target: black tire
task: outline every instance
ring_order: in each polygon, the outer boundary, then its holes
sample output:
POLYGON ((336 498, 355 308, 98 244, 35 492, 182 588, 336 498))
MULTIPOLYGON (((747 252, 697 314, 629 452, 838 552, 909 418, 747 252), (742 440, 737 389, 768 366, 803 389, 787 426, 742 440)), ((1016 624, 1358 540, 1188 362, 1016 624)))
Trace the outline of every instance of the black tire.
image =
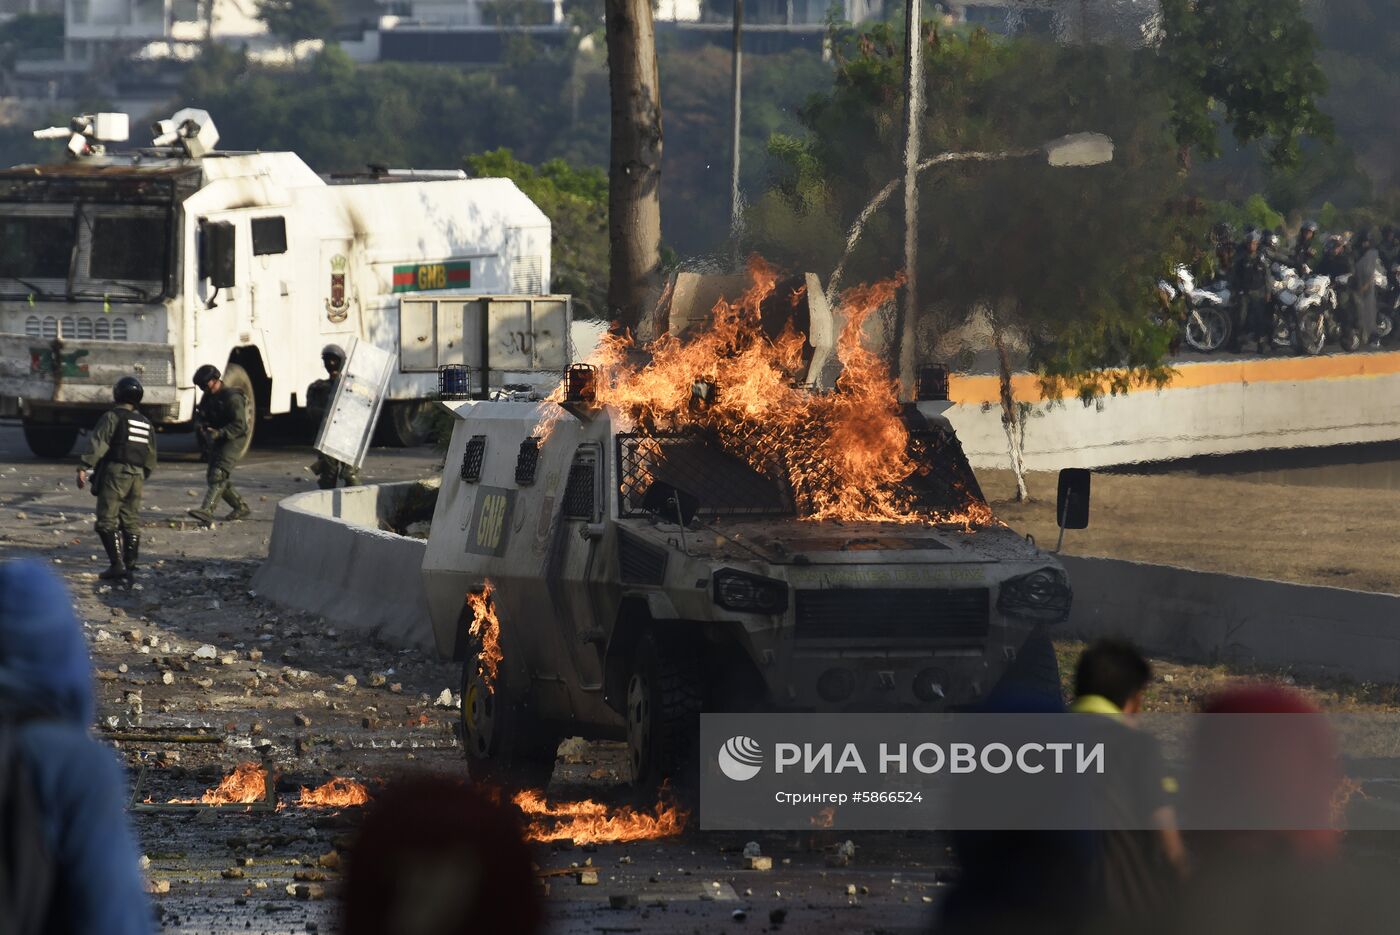
POLYGON ((1296 331, 1296 340, 1299 350, 1310 356, 1320 355, 1326 344, 1325 324, 1321 313, 1316 311, 1309 311, 1300 316, 1296 331))
POLYGON ((80 433, 80 427, 72 425, 31 423, 26 421, 23 425, 24 437, 29 448, 35 456, 48 459, 63 459, 70 454, 80 433))
POLYGON ((405 448, 416 447, 427 442, 431 432, 431 409, 433 402, 426 400, 391 400, 384 403, 377 425, 376 442, 387 446, 405 448))
POLYGON ((1059 666, 1052 642, 1043 632, 1035 631, 1026 639, 995 689, 994 694, 1013 699, 1042 698, 1048 701, 1063 703, 1059 666))
POLYGON ((1378 312, 1376 324, 1375 336, 1378 340, 1383 342, 1388 341, 1394 331, 1394 320, 1389 312, 1378 312))
POLYGON ((538 725, 524 698, 510 687, 505 665, 499 666, 494 681, 487 682, 474 648, 463 668, 460 711, 462 740, 470 777, 474 783, 498 786, 509 792, 525 789, 546 789, 552 774, 559 740, 538 725))
POLYGON ((1229 317, 1218 308, 1204 306, 1193 311, 1188 309, 1185 331, 1186 342, 1193 348, 1201 352, 1210 353, 1218 350, 1227 344, 1232 330, 1229 317))
POLYGON ((251 446, 257 422, 256 400, 252 381, 246 371, 237 363, 228 363, 222 378, 223 383, 240 391, 245 398, 248 431, 245 442, 241 450, 236 453, 240 460, 251 446))
POLYGON ((698 657, 693 649, 659 639, 651 632, 642 636, 632 655, 626 686, 626 708, 628 752, 634 786, 640 800, 654 802, 665 784, 673 797, 683 802, 693 801, 698 788, 699 717, 702 707, 703 691, 698 657))

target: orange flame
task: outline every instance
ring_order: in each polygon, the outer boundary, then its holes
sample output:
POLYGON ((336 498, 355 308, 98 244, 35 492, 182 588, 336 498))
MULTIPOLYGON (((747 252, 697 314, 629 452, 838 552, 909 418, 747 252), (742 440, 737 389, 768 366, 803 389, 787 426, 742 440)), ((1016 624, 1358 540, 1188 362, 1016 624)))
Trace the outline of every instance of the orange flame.
POLYGON ((466 595, 473 617, 469 630, 470 637, 482 639, 478 659, 485 682, 488 687, 495 682, 503 654, 500 644, 500 625, 491 596, 494 592, 494 584, 488 579, 480 593, 470 592, 466 595))
POLYGON ((526 790, 515 794, 513 801, 527 817, 526 837, 530 840, 540 842, 570 840, 579 845, 599 843, 620 843, 656 839, 678 835, 682 832, 689 816, 687 812, 674 805, 658 802, 654 815, 625 806, 611 811, 603 804, 587 799, 574 802, 548 802, 540 790, 526 790))
MULTIPOLYGON (((646 346, 647 363, 632 361, 633 340, 629 335, 603 335, 591 361, 598 368, 595 390, 598 403, 614 407, 640 431, 700 429, 761 473, 786 475, 802 520, 953 522, 969 527, 995 521, 984 501, 971 495, 962 513, 932 514, 916 506, 905 482, 924 468, 911 453, 910 435, 900 416, 899 389, 884 360, 863 346, 863 329, 869 316, 893 299, 903 277, 846 290, 841 295, 845 320, 836 347, 842 370, 833 393, 819 393, 799 384, 807 339, 790 320, 775 339, 762 329, 760 307, 776 287, 777 271, 757 257, 749 264, 753 284, 737 302, 718 301, 706 326, 682 339, 667 332, 646 346), (705 404, 696 403, 696 387, 707 383, 716 389, 705 404)), ((551 424, 559 414, 550 407, 543 421, 551 424)))
POLYGON ((368 803, 370 799, 367 788, 362 784, 352 779, 337 777, 314 789, 300 788, 297 806, 303 808, 322 807, 337 808, 341 807, 362 806, 368 803))
POLYGON ((260 766, 253 762, 245 762, 237 765, 233 771, 222 779, 216 787, 207 791, 199 799, 170 799, 169 804, 193 804, 216 805, 256 804, 265 800, 267 793, 267 776, 260 766))

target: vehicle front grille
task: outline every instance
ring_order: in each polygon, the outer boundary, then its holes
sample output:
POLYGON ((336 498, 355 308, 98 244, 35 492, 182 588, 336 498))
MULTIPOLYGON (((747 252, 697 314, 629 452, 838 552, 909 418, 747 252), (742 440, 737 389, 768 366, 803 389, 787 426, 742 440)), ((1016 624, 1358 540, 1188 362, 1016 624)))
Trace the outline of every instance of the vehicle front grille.
POLYGON ((845 639, 954 640, 973 641, 985 637, 989 630, 990 592, 984 588, 959 589, 849 589, 797 590, 796 595, 796 638, 801 639, 845 639))
POLYGON ((51 340, 58 337, 75 340, 106 340, 123 341, 128 340, 128 324, 124 319, 101 316, 96 317, 67 315, 60 317, 30 315, 25 320, 25 333, 27 337, 51 340))

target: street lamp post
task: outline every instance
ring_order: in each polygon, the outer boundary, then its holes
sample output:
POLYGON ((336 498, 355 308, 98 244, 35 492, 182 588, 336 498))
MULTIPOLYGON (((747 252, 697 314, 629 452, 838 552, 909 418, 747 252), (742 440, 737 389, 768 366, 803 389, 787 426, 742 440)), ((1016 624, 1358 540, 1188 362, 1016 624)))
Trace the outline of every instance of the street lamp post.
MULTIPOLYGON (((988 163, 1042 155, 1051 167, 1084 167, 1104 164, 1112 160, 1115 145, 1108 136, 1098 133, 1077 133, 1055 139, 1038 147, 994 152, 966 152, 944 153, 917 161, 914 172, 891 180, 876 194, 859 214, 849 230, 845 248, 827 283, 826 292, 833 301, 840 290, 847 263, 869 222, 903 184, 907 185, 906 194, 916 194, 917 175, 933 167, 958 162, 988 163)), ((916 350, 917 307, 911 300, 913 289, 907 289, 905 307, 895 330, 895 356, 898 361, 902 398, 912 398, 916 350)), ((905 258, 906 274, 912 284, 917 261, 917 232, 915 226, 908 223, 910 216, 906 202, 905 258)))

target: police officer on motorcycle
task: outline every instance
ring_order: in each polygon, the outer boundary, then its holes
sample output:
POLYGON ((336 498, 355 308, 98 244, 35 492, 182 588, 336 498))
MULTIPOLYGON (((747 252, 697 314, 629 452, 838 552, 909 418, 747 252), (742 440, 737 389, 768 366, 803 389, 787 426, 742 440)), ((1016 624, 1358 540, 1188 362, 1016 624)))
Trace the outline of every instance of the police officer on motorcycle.
POLYGON ((109 567, 98 575, 103 580, 132 579, 139 555, 141 502, 144 482, 156 467, 157 457, 153 425, 137 408, 143 397, 143 386, 136 377, 126 375, 113 386, 114 406, 100 418, 91 435, 89 450, 81 457, 76 483, 80 489, 90 482, 97 501, 95 529, 109 560, 109 567))
POLYGON ((1272 282, 1268 258, 1262 249, 1263 235, 1257 230, 1250 230, 1235 256, 1230 285, 1237 296, 1236 325, 1231 338, 1231 352, 1237 352, 1246 333, 1254 340, 1261 352, 1266 348, 1270 329, 1270 289, 1272 282))
POLYGON ((212 525, 215 519, 213 512, 221 498, 232 508, 225 520, 234 521, 246 518, 251 512, 247 504, 232 485, 232 473, 243 453, 249 434, 246 399, 241 391, 223 383, 217 367, 207 364, 198 368, 191 381, 204 393, 198 405, 199 434, 208 451, 207 492, 201 507, 189 510, 189 514, 207 526, 212 525))
POLYGON ((1291 265, 1299 274, 1305 276, 1311 272, 1317 261, 1318 245, 1315 240, 1319 229, 1318 223, 1313 220, 1306 220, 1300 229, 1289 259, 1291 265))
MULTIPOLYGON (((327 378, 315 381, 307 388, 307 408, 322 422, 327 417, 346 362, 346 353, 339 345, 329 344, 322 349, 322 361, 327 373, 327 378)), ((318 476, 318 487, 322 489, 333 489, 343 480, 346 486, 359 486, 362 481, 357 468, 319 452, 317 460, 311 465, 311 470, 318 476)))

